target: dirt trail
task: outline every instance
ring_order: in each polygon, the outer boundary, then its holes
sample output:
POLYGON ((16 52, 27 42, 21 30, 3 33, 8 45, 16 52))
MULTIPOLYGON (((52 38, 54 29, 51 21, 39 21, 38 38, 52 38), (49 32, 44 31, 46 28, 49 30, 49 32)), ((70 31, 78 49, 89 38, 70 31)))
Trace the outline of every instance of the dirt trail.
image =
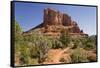
POLYGON ((69 48, 61 49, 52 49, 48 52, 48 56, 45 61, 45 62, 42 63, 46 64, 52 64, 61 63, 65 63, 63 62, 69 63, 71 60, 69 52, 70 48, 68 47, 69 48), (59 61, 62 59, 64 62, 59 61))

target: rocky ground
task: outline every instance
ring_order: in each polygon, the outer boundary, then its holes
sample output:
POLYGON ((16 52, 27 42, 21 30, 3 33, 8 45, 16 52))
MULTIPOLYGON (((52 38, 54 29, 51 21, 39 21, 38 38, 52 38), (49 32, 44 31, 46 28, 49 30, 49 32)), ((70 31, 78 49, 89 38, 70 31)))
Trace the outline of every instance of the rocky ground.
MULTIPOLYGON (((67 48, 63 49, 53 49, 49 50, 48 55, 44 62, 42 63, 45 64, 52 64, 65 63, 72 63, 72 59, 71 56, 74 50, 69 48, 68 46, 67 48)), ((85 50, 81 48, 81 50, 87 53, 87 58, 91 61, 97 60, 96 59, 96 54, 92 51, 91 50, 89 51, 85 50)))

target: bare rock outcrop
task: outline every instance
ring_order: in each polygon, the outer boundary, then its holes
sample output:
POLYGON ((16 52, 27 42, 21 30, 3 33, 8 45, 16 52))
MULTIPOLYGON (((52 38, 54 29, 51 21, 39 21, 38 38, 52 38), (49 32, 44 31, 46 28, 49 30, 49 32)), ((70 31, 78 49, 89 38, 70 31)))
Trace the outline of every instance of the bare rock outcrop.
POLYGON ((75 35, 83 35, 81 36, 86 35, 88 35, 84 33, 82 29, 81 31, 80 29, 77 22, 74 21, 70 18, 72 17, 67 14, 63 13, 62 13, 58 11, 53 9, 47 8, 48 9, 44 9, 44 12, 43 23, 42 23, 34 28, 33 28, 30 30, 26 32, 30 32, 35 31, 33 30, 39 28, 41 33, 45 35, 51 36, 55 36, 55 37, 60 35, 62 31, 66 30, 65 31, 67 30, 70 34, 75 35))

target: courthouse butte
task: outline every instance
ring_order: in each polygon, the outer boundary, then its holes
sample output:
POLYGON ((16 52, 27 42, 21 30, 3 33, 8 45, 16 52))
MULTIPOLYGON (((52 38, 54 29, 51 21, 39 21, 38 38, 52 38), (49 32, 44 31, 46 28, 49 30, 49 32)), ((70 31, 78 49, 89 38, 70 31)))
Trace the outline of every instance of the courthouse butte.
MULTIPOLYGON (((70 18, 72 17, 67 14, 63 13, 62 13, 56 10, 50 8, 46 8, 45 10, 44 8, 44 13, 43 22, 35 27, 23 33, 26 35, 32 34, 32 32, 34 32, 36 30, 41 34, 48 36, 57 37, 59 37, 61 33, 65 32, 63 31, 68 31, 68 33, 72 36, 89 36, 83 32, 84 31, 80 29, 77 22, 74 21, 70 18)), ((34 20, 33 24, 35 22, 34 20)))

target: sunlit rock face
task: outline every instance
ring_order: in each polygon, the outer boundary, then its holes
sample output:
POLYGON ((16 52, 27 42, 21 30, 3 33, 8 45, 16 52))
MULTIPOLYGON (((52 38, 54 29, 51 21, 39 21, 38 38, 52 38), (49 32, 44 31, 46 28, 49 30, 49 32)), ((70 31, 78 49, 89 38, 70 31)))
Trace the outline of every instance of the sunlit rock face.
POLYGON ((61 12, 48 8, 46 9, 44 9, 44 23, 43 21, 44 25, 57 25, 70 26, 72 25, 71 18, 69 15, 61 13, 61 12))
POLYGON ((44 9, 44 23, 43 21, 45 27, 46 24, 47 25, 62 25, 63 15, 63 14, 58 11, 52 9, 46 8, 48 9, 44 9))
POLYGON ((32 33, 33 31, 38 29, 38 32, 45 35, 49 36, 53 36, 54 37, 61 36, 59 35, 63 32, 61 31, 65 32, 63 31, 68 31, 69 33, 69 34, 78 36, 81 35, 79 36, 84 36, 88 35, 84 33, 82 29, 81 31, 80 29, 77 22, 74 21, 70 18, 72 17, 67 14, 63 13, 61 13, 61 12, 50 8, 46 8, 45 10, 44 8, 43 22, 35 27, 36 28, 33 28, 26 32, 24 33, 32 33))

